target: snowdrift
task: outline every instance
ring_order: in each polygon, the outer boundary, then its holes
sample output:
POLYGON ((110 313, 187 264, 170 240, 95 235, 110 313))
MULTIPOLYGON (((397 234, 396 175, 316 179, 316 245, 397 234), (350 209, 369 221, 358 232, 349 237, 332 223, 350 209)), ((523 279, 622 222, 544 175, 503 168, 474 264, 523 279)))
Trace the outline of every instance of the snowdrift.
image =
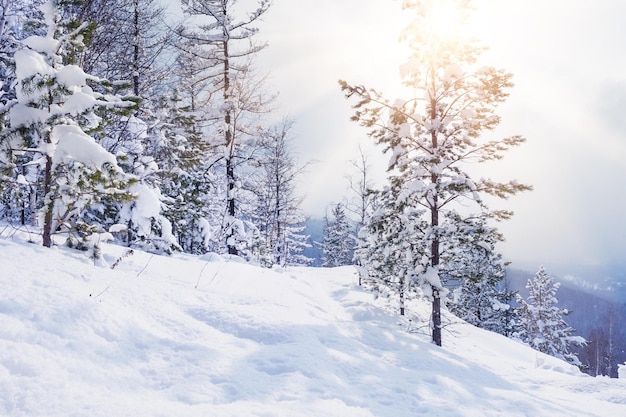
MULTIPOLYGON (((129 256, 125 248, 105 244, 102 259, 95 263, 84 253, 62 248, 45 249, 17 235, 0 238, 0 416, 107 416, 233 416, 337 417, 494 416, 570 417, 579 416, 626 416, 626 381, 589 377, 567 364, 534 351, 517 342, 480 330, 447 316, 443 349, 431 344, 424 324, 394 315, 380 300, 358 287, 355 269, 348 267, 329 269, 313 268, 263 269, 213 255, 202 258, 180 255, 161 257, 138 251, 129 256)), ((427 317, 429 305, 417 301, 410 307, 414 317, 427 317)))

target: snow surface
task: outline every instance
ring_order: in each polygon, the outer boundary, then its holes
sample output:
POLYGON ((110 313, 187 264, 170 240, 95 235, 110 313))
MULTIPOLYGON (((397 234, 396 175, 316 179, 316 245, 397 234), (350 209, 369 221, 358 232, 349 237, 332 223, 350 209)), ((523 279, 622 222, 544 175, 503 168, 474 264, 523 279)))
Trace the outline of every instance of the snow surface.
MULTIPOLYGON (((225 416, 339 416, 344 417, 487 416, 528 417, 626 416, 626 380, 588 377, 566 363, 539 353, 515 341, 473 327, 444 314, 443 348, 434 346, 421 323, 412 324, 389 311, 380 300, 358 287, 355 268, 293 268, 281 270, 262 269, 216 255, 199 258, 186 255, 158 256, 103 243, 103 259, 94 263, 87 254, 60 247, 49 249, 39 246, 37 235, 17 233, 11 227, 0 225, 0 416, 26 416, 225 416)), ((429 305, 417 301, 409 306, 413 314, 427 317, 429 305)))

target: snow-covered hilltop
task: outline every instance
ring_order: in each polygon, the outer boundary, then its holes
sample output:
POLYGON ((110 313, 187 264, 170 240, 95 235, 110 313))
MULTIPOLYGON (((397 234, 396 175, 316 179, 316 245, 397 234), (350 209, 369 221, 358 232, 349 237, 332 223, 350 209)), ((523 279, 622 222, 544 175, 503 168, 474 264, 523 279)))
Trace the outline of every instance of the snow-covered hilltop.
MULTIPOLYGON (((433 345, 421 325, 389 313, 382 302, 357 286, 356 272, 350 267, 326 269, 296 268, 275 271, 256 267, 219 257, 157 256, 116 246, 103 246, 103 259, 95 263, 84 253, 62 248, 49 249, 25 242, 27 238, 18 234, 0 239, 0 283, 0 416, 136 416, 339 416, 343 417, 392 416, 531 416, 535 417, 626 416, 626 380, 588 377, 566 363, 537 352, 513 340, 469 326, 447 315, 446 339, 442 349, 433 345)), ((413 317, 427 317, 430 306, 426 303, 408 306, 413 317)))

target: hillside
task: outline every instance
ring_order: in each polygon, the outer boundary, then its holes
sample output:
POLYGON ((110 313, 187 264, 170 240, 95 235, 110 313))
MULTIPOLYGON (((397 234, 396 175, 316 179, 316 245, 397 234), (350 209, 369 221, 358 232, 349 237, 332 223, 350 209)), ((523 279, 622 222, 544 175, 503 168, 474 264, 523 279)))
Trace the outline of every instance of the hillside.
MULTIPOLYGON (((26 236, 1 237, 0 353, 0 416, 76 416, 230 416, 343 417, 488 416, 577 417, 626 415, 626 380, 588 377, 565 363, 536 352, 516 342, 446 317, 443 349, 431 344, 425 329, 391 314, 380 301, 356 286, 355 271, 349 267, 331 269, 299 268, 271 271, 215 256, 200 258, 183 255, 160 257, 138 251, 120 260, 114 270, 109 267, 125 253, 125 247, 104 246, 104 258, 95 265, 86 254, 63 248, 48 249, 26 242, 26 236)), ((415 316, 428 316, 428 304, 416 303, 410 308, 415 316)))

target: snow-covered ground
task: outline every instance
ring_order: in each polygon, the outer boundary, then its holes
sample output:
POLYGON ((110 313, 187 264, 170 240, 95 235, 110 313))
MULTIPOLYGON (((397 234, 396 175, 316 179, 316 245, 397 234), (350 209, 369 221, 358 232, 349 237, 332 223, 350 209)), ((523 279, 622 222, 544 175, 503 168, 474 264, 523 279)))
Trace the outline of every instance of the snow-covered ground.
MULTIPOLYGON (((521 344, 446 317, 443 349, 432 345, 423 323, 411 323, 389 312, 382 302, 357 286, 356 273, 351 266, 333 269, 291 268, 281 271, 263 269, 215 256, 200 258, 183 255, 164 257, 138 252, 122 258, 113 270, 110 266, 126 253, 126 248, 104 245, 104 259, 96 264, 84 253, 62 248, 47 249, 27 241, 28 236, 5 231, 0 237, 0 415, 13 416, 107 416, 231 416, 340 417, 490 416, 569 417, 581 416, 626 417, 626 380, 589 377, 563 362, 531 350, 521 344)), ((411 306, 413 315, 427 317, 429 305, 420 302, 411 306)))

